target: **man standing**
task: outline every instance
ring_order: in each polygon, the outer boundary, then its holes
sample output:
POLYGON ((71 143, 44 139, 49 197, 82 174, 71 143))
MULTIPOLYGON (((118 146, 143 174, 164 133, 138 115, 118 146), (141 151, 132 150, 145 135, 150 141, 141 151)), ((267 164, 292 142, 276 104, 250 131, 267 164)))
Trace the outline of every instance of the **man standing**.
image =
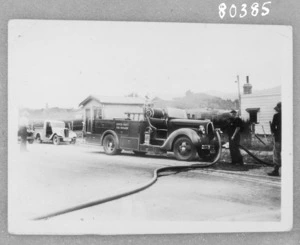
POLYGON ((273 119, 271 125, 271 130, 273 137, 273 144, 274 142, 273 149, 273 162, 275 165, 274 170, 270 173, 267 174, 270 176, 280 176, 279 171, 279 170, 281 166, 281 102, 279 102, 274 109, 277 113, 274 114, 273 119))
POLYGON ((28 131, 27 133, 28 123, 28 114, 25 110, 22 114, 22 116, 19 121, 19 134, 21 138, 20 150, 23 151, 21 152, 27 151, 27 137, 28 131))
POLYGON ((233 110, 230 112, 231 116, 227 127, 227 131, 229 140, 229 146, 232 162, 232 164, 244 165, 243 158, 240 152, 239 146, 240 142, 240 133, 242 126, 242 121, 237 115, 237 111, 233 110))

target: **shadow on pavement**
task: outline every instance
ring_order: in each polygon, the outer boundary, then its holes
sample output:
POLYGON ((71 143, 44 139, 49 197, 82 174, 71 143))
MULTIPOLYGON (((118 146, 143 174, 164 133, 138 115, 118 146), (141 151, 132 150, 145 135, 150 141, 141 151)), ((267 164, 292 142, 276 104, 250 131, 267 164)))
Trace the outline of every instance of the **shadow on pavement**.
MULTIPOLYGON (((210 167, 207 167, 210 169, 240 172, 246 172, 248 171, 257 169, 258 170, 264 168, 265 166, 258 164, 253 163, 253 161, 249 163, 249 162, 241 166, 242 165, 236 165, 232 164, 225 158, 222 159, 214 165, 210 167)), ((115 156, 132 157, 134 157, 148 159, 162 159, 168 160, 166 159, 172 160, 176 160, 175 156, 171 153, 158 155, 151 154, 147 154, 144 156, 139 156, 134 154, 134 153, 127 151, 121 151, 123 152, 115 156)), ((198 157, 194 160, 189 162, 184 162, 178 161, 178 165, 182 165, 184 163, 188 164, 186 165, 198 163, 201 164, 201 162, 198 157)), ((103 155, 107 155, 102 151, 89 151, 88 153, 103 155)))
POLYGON ((232 164, 229 162, 218 162, 217 164, 209 168, 214 169, 220 170, 233 171, 248 171, 254 169, 259 169, 263 167, 262 165, 255 164, 251 163, 242 165, 236 165, 232 164))
MULTIPOLYGON (((157 155, 147 154, 144 156, 135 155, 134 153, 130 152, 126 152, 122 151, 122 153, 121 153, 113 156, 127 156, 132 157, 143 158, 147 159, 145 158, 162 159, 173 159, 174 161, 175 157, 170 155, 170 156, 165 154, 163 155, 157 155)), ((89 151, 88 153, 103 155, 106 155, 106 153, 102 151, 98 150, 100 151, 89 151)))

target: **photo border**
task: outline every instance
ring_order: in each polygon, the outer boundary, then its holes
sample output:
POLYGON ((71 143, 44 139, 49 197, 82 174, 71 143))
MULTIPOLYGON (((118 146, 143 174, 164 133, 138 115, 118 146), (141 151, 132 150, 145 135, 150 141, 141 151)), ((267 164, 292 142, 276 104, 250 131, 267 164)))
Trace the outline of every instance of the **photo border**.
MULTIPOLYGON (((7 97, 7 24, 10 19, 19 19, 23 18, 36 19, 59 19, 78 20, 145 21, 215 23, 291 25, 294 30, 294 67, 299 67, 299 37, 298 33, 300 23, 297 22, 296 13, 300 6, 300 2, 291 0, 284 1, 284 4, 274 3, 273 9, 269 17, 252 19, 250 18, 242 20, 238 19, 231 19, 221 20, 217 13, 217 7, 219 3, 212 1, 193 1, 186 3, 186 1, 176 1, 177 4, 164 4, 159 1, 126 1, 126 4, 117 1, 111 3, 103 1, 87 1, 79 0, 70 8, 70 2, 66 0, 39 3, 29 0, 25 2, 17 1, 11 1, 10 5, 6 1, 2 1, 1 20, 1 46, 0 55, 1 71, 0 75, 1 83, 1 109, 0 113, 1 117, 1 133, 2 137, 7 139, 7 97), (89 6, 84 9, 83 6, 89 6)), ((128 243, 139 243, 150 244, 154 243, 159 244, 173 243, 181 244, 186 242, 198 244, 210 244, 215 243, 238 244, 242 241, 246 244, 260 243, 260 244, 273 242, 273 244, 292 243, 299 240, 299 211, 294 208, 294 225, 292 231, 283 233, 215 234, 176 235, 138 236, 102 236, 97 238, 89 236, 78 237, 64 236, 15 236, 7 233, 7 204, 4 203, 4 207, 1 208, 1 228, 2 232, 0 241, 11 242, 15 244, 33 244, 43 242, 44 244, 76 242, 82 241, 95 243, 97 240, 108 244, 112 244, 117 242, 128 243)), ((293 110, 294 120, 294 146, 295 151, 294 160, 294 176, 298 176, 299 172, 299 167, 298 163, 299 157, 298 146, 300 142, 298 138, 299 108, 299 85, 295 81, 299 80, 300 75, 298 70, 294 70, 294 85, 293 89, 294 97, 294 104, 288 109, 293 110)), ((7 146, 5 140, 0 143, 1 165, 0 169, 1 175, 1 200, 7 200, 7 146)), ((299 178, 294 178, 294 204, 299 203, 299 178)))

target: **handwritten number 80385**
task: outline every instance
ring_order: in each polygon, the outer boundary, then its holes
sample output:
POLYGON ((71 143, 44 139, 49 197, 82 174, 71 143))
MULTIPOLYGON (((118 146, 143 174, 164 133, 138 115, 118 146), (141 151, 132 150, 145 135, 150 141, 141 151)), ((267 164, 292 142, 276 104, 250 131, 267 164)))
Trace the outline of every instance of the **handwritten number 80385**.
POLYGON ((238 7, 234 4, 230 4, 232 5, 230 7, 225 4, 226 3, 221 3, 219 6, 219 15, 222 20, 226 15, 227 13, 231 18, 240 17, 238 18, 243 18, 247 16, 247 15, 251 15, 254 17, 258 16, 260 14, 261 16, 265 16, 269 14, 270 13, 270 9, 269 9, 271 2, 272 1, 268 1, 261 4, 255 2, 251 5, 243 4, 242 5, 238 7))

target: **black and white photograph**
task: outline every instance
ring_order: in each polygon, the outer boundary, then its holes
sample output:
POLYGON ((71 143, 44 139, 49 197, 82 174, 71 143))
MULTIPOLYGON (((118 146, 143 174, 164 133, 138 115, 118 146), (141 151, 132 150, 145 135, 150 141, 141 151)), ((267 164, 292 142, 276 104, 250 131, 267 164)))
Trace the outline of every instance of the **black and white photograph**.
POLYGON ((155 22, 40 20, 14 19, 8 23, 8 231, 13 234, 75 235, 88 234, 112 235, 119 234, 164 234, 258 232, 290 231, 293 226, 293 34, 291 26, 277 25, 251 25, 155 22))

